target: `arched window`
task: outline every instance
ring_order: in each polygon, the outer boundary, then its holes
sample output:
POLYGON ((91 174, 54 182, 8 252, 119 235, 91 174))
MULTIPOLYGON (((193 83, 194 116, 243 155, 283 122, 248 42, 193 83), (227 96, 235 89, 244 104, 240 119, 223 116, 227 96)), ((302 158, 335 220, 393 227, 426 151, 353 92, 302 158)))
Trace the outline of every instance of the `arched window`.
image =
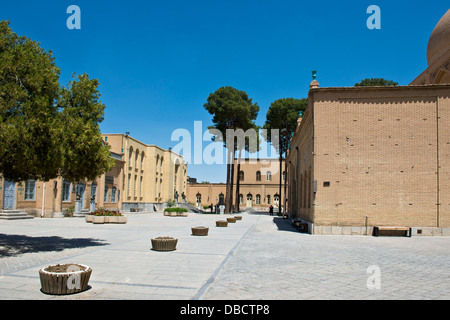
POLYGON ((244 171, 240 171, 239 174, 239 179, 240 181, 244 181, 244 171))
POLYGON ((262 195, 258 194, 256 196, 256 204, 259 205, 261 204, 261 196, 262 195))
POLYGON ((132 164, 131 161, 132 161, 133 147, 130 147, 129 150, 129 157, 128 165, 130 168, 132 164))
POLYGON ((137 149, 135 155, 134 167, 137 169, 138 169, 138 163, 139 153, 139 149, 137 149))
POLYGON ((256 181, 261 181, 261 173, 262 172, 258 171, 256 173, 256 181))
POLYGON ((270 206, 271 202, 271 196, 269 195, 267 195, 267 204, 269 204, 270 206))
POLYGON ((266 176, 266 180, 268 181, 272 181, 272 176, 271 171, 267 171, 266 176))
POLYGON ((196 198, 196 203, 197 207, 201 205, 201 194, 199 193, 197 193, 196 198))

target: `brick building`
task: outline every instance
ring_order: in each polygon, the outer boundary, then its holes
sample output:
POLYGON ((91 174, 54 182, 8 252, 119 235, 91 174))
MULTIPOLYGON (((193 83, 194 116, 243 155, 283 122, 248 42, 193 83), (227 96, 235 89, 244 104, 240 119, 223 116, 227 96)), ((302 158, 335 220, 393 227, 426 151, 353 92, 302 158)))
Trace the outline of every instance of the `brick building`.
MULTIPOLYGON (((280 171, 278 159, 246 159, 241 162, 239 173, 240 174, 239 193, 239 210, 251 208, 258 211, 267 211, 272 204, 277 209, 280 202, 279 191, 280 171)), ((188 183, 187 188, 187 201, 194 204, 198 207, 220 204, 224 201, 226 192, 226 183, 188 183)), ((238 174, 237 163, 235 163, 235 167, 233 181, 233 206, 235 203, 236 198, 237 176, 238 174)), ((283 183, 281 194, 284 195, 284 178, 281 178, 283 183)), ((284 170, 284 161, 282 161, 282 170, 284 170)))
POLYGON ((436 27, 430 39, 428 50, 429 67, 408 86, 388 87, 366 87, 320 88, 317 80, 311 83, 308 98, 308 106, 291 141, 288 158, 288 210, 292 218, 308 223, 310 232, 317 234, 371 234, 374 226, 394 226, 411 227, 416 234, 450 234, 450 9, 436 27))

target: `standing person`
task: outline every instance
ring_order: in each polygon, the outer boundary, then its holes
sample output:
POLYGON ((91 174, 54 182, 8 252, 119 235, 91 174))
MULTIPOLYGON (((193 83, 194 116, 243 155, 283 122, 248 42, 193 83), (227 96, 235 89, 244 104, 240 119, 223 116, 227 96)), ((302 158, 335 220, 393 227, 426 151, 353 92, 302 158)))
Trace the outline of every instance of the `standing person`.
POLYGON ((273 215, 273 205, 270 205, 270 207, 269 211, 270 215, 273 215))
POLYGON ((214 207, 212 202, 210 207, 211 209, 211 213, 213 213, 213 207, 214 207))

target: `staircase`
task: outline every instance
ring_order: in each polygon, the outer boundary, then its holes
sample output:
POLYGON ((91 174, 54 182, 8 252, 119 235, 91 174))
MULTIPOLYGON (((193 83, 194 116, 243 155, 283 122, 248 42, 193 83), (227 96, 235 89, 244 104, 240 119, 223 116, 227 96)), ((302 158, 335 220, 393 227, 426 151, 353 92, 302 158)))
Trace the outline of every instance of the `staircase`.
POLYGON ((29 216, 26 212, 18 210, 2 210, 0 213, 0 219, 7 220, 29 219, 33 219, 34 217, 30 215, 29 216))

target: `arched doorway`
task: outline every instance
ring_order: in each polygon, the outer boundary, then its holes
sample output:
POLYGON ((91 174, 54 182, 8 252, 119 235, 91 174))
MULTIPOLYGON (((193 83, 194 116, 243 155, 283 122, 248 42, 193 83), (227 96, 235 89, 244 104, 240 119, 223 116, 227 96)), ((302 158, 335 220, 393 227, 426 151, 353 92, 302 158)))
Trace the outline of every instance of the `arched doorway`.
POLYGON ((246 203, 246 207, 250 208, 251 206, 252 208, 252 203, 253 197, 252 199, 252 194, 249 193, 247 196, 246 201, 247 199, 246 203))

